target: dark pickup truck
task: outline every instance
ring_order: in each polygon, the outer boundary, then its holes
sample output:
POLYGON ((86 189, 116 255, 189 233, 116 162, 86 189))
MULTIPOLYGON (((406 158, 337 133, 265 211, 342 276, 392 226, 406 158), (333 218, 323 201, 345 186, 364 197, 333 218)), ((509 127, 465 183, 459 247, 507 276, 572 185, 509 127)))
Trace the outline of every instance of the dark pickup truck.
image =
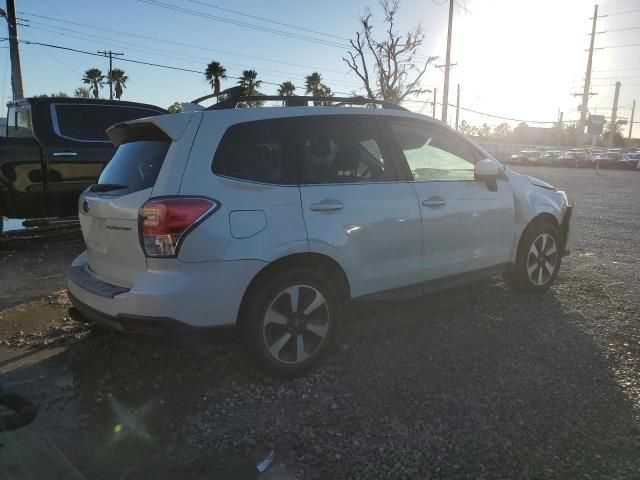
POLYGON ((8 102, 6 136, 0 136, 0 234, 2 230, 2 217, 28 219, 50 217, 65 217, 77 215, 77 200, 80 193, 95 181, 104 166, 116 151, 104 132, 109 126, 129 120, 163 114, 168 111, 156 106, 132 102, 56 97, 37 97, 8 102))

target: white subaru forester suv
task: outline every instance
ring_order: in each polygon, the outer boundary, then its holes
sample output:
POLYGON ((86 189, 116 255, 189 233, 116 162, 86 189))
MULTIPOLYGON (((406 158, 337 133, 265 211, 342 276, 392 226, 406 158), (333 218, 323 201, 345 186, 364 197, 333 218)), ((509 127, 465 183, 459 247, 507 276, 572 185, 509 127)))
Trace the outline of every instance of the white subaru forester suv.
POLYGON ((405 298, 502 272, 511 287, 522 292, 544 292, 556 280, 563 254, 568 253, 571 208, 564 193, 543 182, 505 168, 480 147, 437 120, 382 103, 376 108, 349 107, 346 99, 334 99, 339 105, 272 108, 235 108, 235 103, 224 102, 204 110, 133 120, 110 128, 108 133, 118 150, 93 187, 84 192, 79 201, 79 217, 87 249, 72 263, 68 283, 70 297, 79 314, 91 321, 126 332, 171 334, 186 328, 234 327, 256 364, 271 375, 295 376, 318 362, 329 348, 351 300, 405 298))

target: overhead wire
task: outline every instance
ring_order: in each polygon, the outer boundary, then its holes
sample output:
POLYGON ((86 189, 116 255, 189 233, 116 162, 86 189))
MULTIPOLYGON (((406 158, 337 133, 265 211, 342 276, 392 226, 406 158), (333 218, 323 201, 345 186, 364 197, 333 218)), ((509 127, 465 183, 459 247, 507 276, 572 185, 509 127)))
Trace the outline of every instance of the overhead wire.
MULTIPOLYGON (((60 32, 40 27, 36 25, 43 25, 42 22, 29 21, 35 25, 29 25, 29 28, 40 30, 67 37, 102 44, 106 41, 113 45, 123 47, 132 50, 180 61, 185 61, 185 57, 202 61, 197 63, 208 62, 209 59, 195 55, 185 54, 158 49, 120 40, 115 40, 111 38, 87 33, 63 27, 51 26, 64 31, 60 32), (73 32, 82 36, 73 35, 65 32, 73 32)), ((305 78, 299 73, 288 72, 262 68, 258 68, 261 72, 273 72, 272 74, 266 73, 267 76, 283 75, 300 80, 305 78)), ((359 88, 358 84, 330 78, 323 79, 329 83, 354 88, 359 88)), ((233 65, 248 69, 256 68, 253 66, 231 62, 225 62, 226 65, 233 65)), ((194 60, 188 63, 196 63, 194 60)))
POLYGON ((155 37, 127 32, 73 21, 70 20, 47 16, 24 11, 17 12, 22 15, 50 20, 93 29, 149 40, 170 44, 178 46, 197 49, 207 51, 264 61, 272 63, 276 63, 303 68, 316 69, 326 72, 345 74, 345 71, 334 70, 327 68, 290 62, 252 55, 245 54, 224 50, 207 47, 155 37))
MULTIPOLYGON (((173 70, 200 74, 200 75, 204 74, 204 70, 198 70, 151 62, 127 58, 119 57, 118 62, 126 62, 136 64, 151 66, 173 70)), ((30 45, 39 45, 52 48, 99 57, 104 57, 104 55, 98 53, 47 43, 30 41, 20 39, 19 43, 30 45)), ((267 85, 280 86, 280 83, 265 81, 261 81, 261 83, 267 85)), ((229 76, 228 74, 227 78, 239 80, 243 77, 229 76)), ((350 95, 350 93, 336 91, 334 93, 339 94, 350 95)))
POLYGON ((199 0, 186 0, 192 3, 198 4, 222 11, 232 13, 246 17, 255 19, 279 25, 298 30, 304 31, 338 39, 348 41, 348 38, 343 37, 307 28, 298 26, 288 23, 283 22, 254 15, 248 13, 221 7, 210 3, 199 0))

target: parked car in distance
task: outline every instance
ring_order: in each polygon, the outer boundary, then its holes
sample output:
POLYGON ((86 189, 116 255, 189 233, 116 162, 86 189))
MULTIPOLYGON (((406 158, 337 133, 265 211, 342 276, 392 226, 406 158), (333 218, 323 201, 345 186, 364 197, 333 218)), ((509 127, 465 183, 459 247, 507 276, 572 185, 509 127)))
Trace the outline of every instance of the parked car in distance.
POLYGON ((542 156, 544 152, 536 150, 524 150, 510 157, 510 163, 517 164, 531 164, 538 163, 542 156))
POLYGON ((628 159, 629 157, 630 164, 635 164, 635 167, 640 169, 640 152, 631 152, 627 154, 628 159))
POLYGON ((634 169, 638 168, 638 163, 640 160, 640 153, 635 153, 632 152, 628 153, 621 154, 619 159, 618 168, 625 169, 634 169))
POLYGON ((546 165, 554 165, 557 163, 557 159, 562 155, 561 151, 552 150, 548 150, 542 155, 541 162, 542 163, 546 165))
POLYGON ((7 114, 6 137, 0 137, 0 234, 2 230, 2 215, 11 218, 21 218, 64 217, 77 215, 77 199, 81 192, 88 186, 94 183, 103 167, 115 152, 115 148, 107 137, 105 131, 110 125, 133 119, 167 113, 163 108, 134 102, 58 97, 38 97, 13 101, 7 104, 7 114))
MULTIPOLYGON (((565 193, 544 182, 504 167, 476 144, 439 121, 382 102, 383 108, 355 108, 344 105, 362 102, 358 99, 331 98, 344 106, 303 106, 275 108, 235 108, 237 103, 276 99, 291 101, 290 97, 237 97, 200 111, 134 120, 110 128, 108 134, 119 149, 94 186, 81 194, 79 215, 87 250, 72 263, 68 281, 69 296, 79 313, 91 321, 126 332, 159 333, 188 329, 235 327, 255 365, 270 374, 289 377, 307 370, 325 355, 338 334, 346 308, 351 302, 406 298, 500 273, 516 291, 545 292, 557 277, 563 255, 569 251, 571 207, 565 193)), ((295 97, 295 105, 315 101, 312 97, 295 97)))
POLYGON ((637 163, 630 159, 627 154, 618 150, 616 151, 610 151, 602 153, 594 158, 594 161, 599 168, 612 168, 622 169, 637 168, 637 163))
POLYGON ((579 151, 573 151, 572 150, 563 152, 556 160, 556 165, 560 166, 569 167, 577 167, 579 162, 584 158, 584 153, 579 151))

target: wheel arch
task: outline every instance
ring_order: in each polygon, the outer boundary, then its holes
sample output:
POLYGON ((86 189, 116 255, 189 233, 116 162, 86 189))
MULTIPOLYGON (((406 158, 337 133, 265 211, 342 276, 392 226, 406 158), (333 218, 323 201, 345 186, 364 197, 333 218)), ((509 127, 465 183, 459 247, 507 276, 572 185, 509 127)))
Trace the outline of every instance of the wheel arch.
POLYGON ((338 286, 338 291, 341 296, 342 301, 346 303, 351 299, 351 289, 349 281, 344 270, 337 261, 326 255, 313 252, 307 252, 305 253, 296 253, 285 256, 271 262, 258 272, 245 290, 240 306, 238 314, 238 325, 241 325, 246 316, 248 305, 250 300, 261 285, 274 275, 285 270, 293 268, 310 268, 319 270, 329 277, 331 283, 338 286))
POLYGON ((549 223, 556 228, 561 227, 556 217, 552 213, 544 211, 538 214, 531 219, 525 226, 522 230, 519 237, 516 252, 516 259, 521 247, 522 241, 527 231, 531 226, 542 223, 549 223))

